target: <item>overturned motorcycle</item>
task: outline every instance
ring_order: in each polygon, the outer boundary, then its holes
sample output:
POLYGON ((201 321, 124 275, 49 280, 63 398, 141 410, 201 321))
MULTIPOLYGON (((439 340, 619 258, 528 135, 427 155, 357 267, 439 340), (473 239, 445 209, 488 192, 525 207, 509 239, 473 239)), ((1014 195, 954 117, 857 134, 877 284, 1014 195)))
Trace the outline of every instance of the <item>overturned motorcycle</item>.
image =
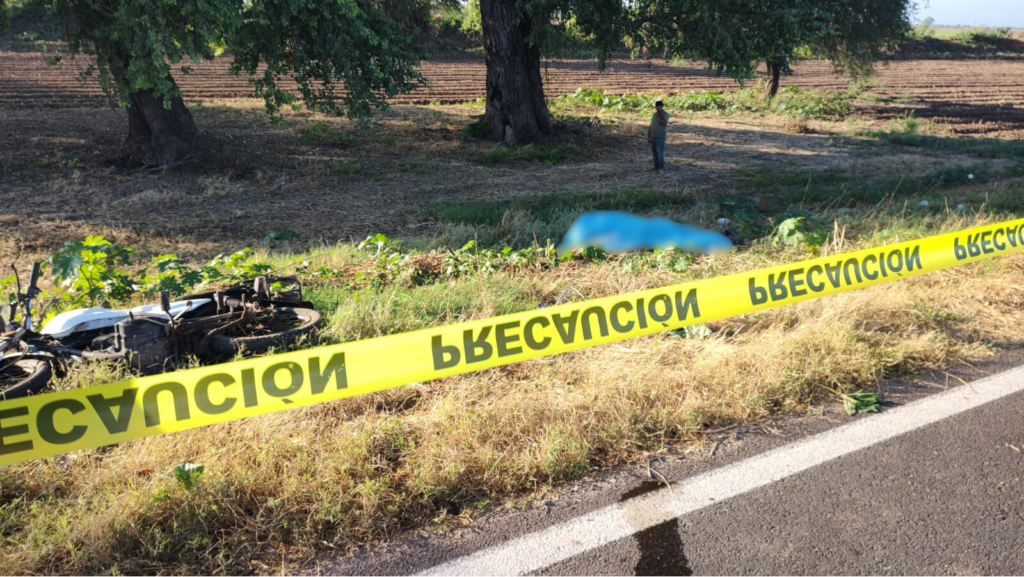
POLYGON ((33 300, 41 291, 37 288, 40 266, 35 263, 24 293, 18 278, 15 303, 0 305, 0 400, 21 397, 41 391, 65 363, 94 359, 128 364, 136 372, 146 375, 174 369, 188 356, 210 359, 226 359, 241 353, 260 354, 271 348, 291 344, 316 329, 322 318, 303 297, 300 281, 293 277, 272 278, 258 277, 251 283, 187 296, 171 303, 168 293, 161 293, 160 302, 124 310, 93 308, 76 309, 56 315, 36 332, 32 323, 33 300), (20 324, 15 318, 19 307, 23 312, 20 324))

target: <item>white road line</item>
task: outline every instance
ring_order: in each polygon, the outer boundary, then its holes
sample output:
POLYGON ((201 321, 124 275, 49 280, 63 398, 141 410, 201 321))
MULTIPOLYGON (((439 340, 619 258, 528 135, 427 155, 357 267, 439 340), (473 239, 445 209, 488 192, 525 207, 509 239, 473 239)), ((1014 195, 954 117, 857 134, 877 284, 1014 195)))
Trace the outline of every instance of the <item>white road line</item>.
POLYGON ((762 487, 822 464, 1024 390, 1024 366, 934 395, 912 403, 835 428, 803 440, 685 480, 669 489, 661 489, 624 502, 615 504, 547 528, 433 567, 420 574, 427 575, 519 575, 538 570, 555 563, 602 546, 658 524, 762 487))

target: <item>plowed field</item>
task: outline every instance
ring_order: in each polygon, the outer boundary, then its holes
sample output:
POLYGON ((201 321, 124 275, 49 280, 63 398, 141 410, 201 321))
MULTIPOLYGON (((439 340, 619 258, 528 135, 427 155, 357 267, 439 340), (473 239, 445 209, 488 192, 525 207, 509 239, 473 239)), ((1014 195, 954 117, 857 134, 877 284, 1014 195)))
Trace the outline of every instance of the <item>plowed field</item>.
MULTIPOLYGON (((936 60, 897 61, 879 69, 878 82, 870 91, 881 99, 896 101, 897 106, 885 106, 885 115, 913 110, 916 116, 945 121, 957 132, 1024 138, 1024 61, 936 60)), ((571 92, 582 86, 601 88, 610 93, 652 92, 666 94, 695 91, 735 89, 736 84, 728 77, 718 77, 698 65, 682 66, 613 59, 605 72, 599 72, 592 61, 552 61, 546 64, 546 92, 550 97, 571 92)), ((88 64, 87 58, 67 59, 59 66, 47 66, 39 53, 0 53, 0 107, 37 108, 68 108, 106 106, 106 100, 94 81, 81 85, 76 77, 88 64)), ((432 85, 393 99, 396 104, 454 103, 474 100, 484 95, 485 68, 482 60, 463 59, 425 61, 422 70, 432 85)), ((177 75, 187 99, 194 101, 250 97, 252 92, 245 78, 227 76, 228 57, 195 65, 192 75, 177 75)), ((811 89, 844 90, 850 81, 834 74, 826 62, 806 62, 795 65, 795 76, 783 82, 811 89)), ((880 111, 861 108, 860 113, 875 115, 880 111)))

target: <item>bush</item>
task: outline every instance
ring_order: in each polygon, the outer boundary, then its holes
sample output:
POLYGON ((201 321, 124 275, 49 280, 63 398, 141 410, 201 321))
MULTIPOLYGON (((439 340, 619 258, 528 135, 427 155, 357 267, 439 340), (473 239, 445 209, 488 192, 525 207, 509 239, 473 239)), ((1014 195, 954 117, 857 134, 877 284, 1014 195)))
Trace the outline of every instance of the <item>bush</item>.
POLYGON ((973 46, 991 44, 998 41, 1010 39, 1013 37, 1011 28, 1007 27, 992 28, 984 27, 975 27, 957 33, 951 37, 952 41, 973 46))
POLYGON ((150 263, 133 272, 119 267, 131 265, 132 249, 115 245, 101 236, 89 236, 84 240, 67 242, 47 260, 54 278, 54 288, 47 292, 51 300, 49 313, 55 314, 65 309, 84 306, 108 306, 125 304, 138 295, 152 296, 166 290, 173 295, 181 295, 203 284, 254 278, 270 271, 270 265, 253 260, 253 249, 246 248, 229 255, 219 255, 198 270, 191 269, 175 254, 165 254, 152 257, 150 263))
POLYGON ((482 33, 482 26, 479 0, 468 0, 462 9, 461 30, 468 32, 473 32, 482 33))
POLYGON ((822 92, 815 90, 802 90, 793 85, 782 89, 775 98, 768 102, 761 102, 759 90, 753 89, 742 89, 731 92, 722 91, 690 92, 681 95, 664 96, 653 94, 607 95, 603 90, 581 87, 573 93, 558 97, 555 102, 562 105, 594 107, 604 112, 646 112, 654 109, 654 103, 661 99, 670 111, 731 113, 729 112, 776 112, 796 117, 829 118, 847 116, 852 110, 852 100, 849 94, 841 92, 822 92))
POLYGON ((911 112, 893 119, 890 123, 891 130, 892 130, 901 134, 912 134, 917 131, 921 124, 920 120, 914 117, 911 112))

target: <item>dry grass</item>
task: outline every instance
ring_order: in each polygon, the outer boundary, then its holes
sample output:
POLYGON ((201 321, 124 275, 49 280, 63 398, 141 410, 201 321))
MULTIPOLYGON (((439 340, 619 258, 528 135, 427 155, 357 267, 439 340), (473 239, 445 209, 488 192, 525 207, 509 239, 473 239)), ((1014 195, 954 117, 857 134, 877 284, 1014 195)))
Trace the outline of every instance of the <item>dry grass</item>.
MULTIPOLYGON (((717 323, 708 339, 685 338, 669 333, 362 397, 0 469, 0 573, 273 573, 299 570, 315 555, 345 552, 414 531, 472 518, 480 508, 509 503, 598 467, 632 462, 647 452, 701 443, 701 430, 804 410, 831 395, 824 388, 873 388, 887 378, 989 355, 1004 347, 1024 346, 1018 329, 1024 317, 1024 255, 1015 256, 717 323), (171 469, 181 462, 203 463, 207 471, 191 491, 178 485, 171 469)), ((213 141, 236 155, 167 176, 109 170, 87 138, 62 140, 62 154, 83 160, 74 171, 56 166, 51 149, 28 141, 26 134, 42 133, 39 143, 70 132, 101 136, 106 147, 116 147, 121 127, 109 118, 57 111, 42 120, 29 112, 11 111, 12 136, 3 149, 23 155, 24 164, 0 178, 0 201, 12 210, 0 216, 0 257, 23 264, 67 241, 98 233, 147 253, 176 252, 193 262, 261 240, 270 230, 302 232, 302 241, 275 246, 269 258, 288 263, 302 257, 352 276, 368 267, 365 255, 338 241, 382 231, 427 246, 460 246, 486 227, 433 221, 426 209, 438 201, 488 200, 643 190, 694 198, 693 206, 653 209, 695 223, 714 223, 721 198, 747 195, 762 209, 780 201, 775 190, 737 190, 738 167, 775 176, 836 167, 870 179, 886 174, 915 176, 979 161, 963 153, 845 143, 827 133, 849 132, 839 123, 815 122, 816 135, 772 117, 679 118, 670 135, 670 177, 650 174, 642 126, 628 116, 610 117, 591 153, 554 166, 523 160, 486 167, 480 160, 488 146, 458 141, 457 133, 478 111, 468 107, 402 108, 380 118, 369 136, 344 121, 295 114, 277 129, 240 105, 225 109, 210 104, 197 114, 213 141), (305 138, 316 121, 328 128, 305 138)), ((311 292, 328 319, 326 340, 347 340, 533 308, 567 289, 570 300, 615 294, 794 260, 802 255, 759 243, 727 257, 699 260, 680 273, 623 258, 520 274, 481 274, 416 288, 401 286, 353 292, 325 280, 311 292)), ((1020 180, 1005 180, 985 190, 975 185, 931 191, 953 204, 965 202, 981 216, 892 212, 890 205, 846 215, 852 231, 832 236, 824 251, 839 251, 989 222, 981 206, 1002 198, 1004 215, 1016 210, 1020 180)), ((495 238, 563 228, 570 211, 539 223, 536 205, 509 208, 491 232, 495 238)), ((109 369, 91 364, 70 375, 58 387, 88 386, 115 379, 109 369)), ((438 255, 415 254, 413 266, 426 275, 444 265, 438 255)), ((810 187, 810 180, 801 176, 794 206, 810 187)), ((814 218, 842 218, 838 204, 814 218)), ((1006 167, 988 161, 991 174, 1006 167)))
MULTIPOLYGON (((701 441, 700 430, 799 411, 830 395, 823 388, 875 388, 883 379, 986 356, 1001 347, 1024 346, 1018 328, 1024 319, 1024 255, 1018 255, 717 323, 710 339, 691 339, 669 333, 358 398, 4 468, 0 473, 2 573, 268 573, 294 570, 325 550, 342 553, 369 542, 390 539, 406 531, 467 516, 492 501, 543 488, 598 467, 631 461, 646 452, 701 441), (175 483, 171 468, 180 462, 202 462, 207 470, 196 488, 188 491, 175 483)), ((446 321, 500 314, 495 302, 502 292, 523 292, 524 302, 561 287, 572 287, 577 298, 617 293, 680 280, 669 272, 632 273, 611 260, 601 265, 569 268, 523 280, 499 273, 470 282, 479 301, 446 321)), ((752 266, 751 256, 701 261, 688 276, 700 277, 752 266)), ((383 317, 366 319, 339 313, 338 318, 388 328, 394 317, 409 316, 412 305, 400 303, 383 317)), ((103 382, 113 376, 103 372, 73 375, 66 386, 103 382)), ((451 289, 429 292, 429 299, 457 299, 451 289)))
POLYGON ((787 120, 784 125, 785 131, 791 134, 812 134, 814 131, 806 119, 798 118, 787 120))

